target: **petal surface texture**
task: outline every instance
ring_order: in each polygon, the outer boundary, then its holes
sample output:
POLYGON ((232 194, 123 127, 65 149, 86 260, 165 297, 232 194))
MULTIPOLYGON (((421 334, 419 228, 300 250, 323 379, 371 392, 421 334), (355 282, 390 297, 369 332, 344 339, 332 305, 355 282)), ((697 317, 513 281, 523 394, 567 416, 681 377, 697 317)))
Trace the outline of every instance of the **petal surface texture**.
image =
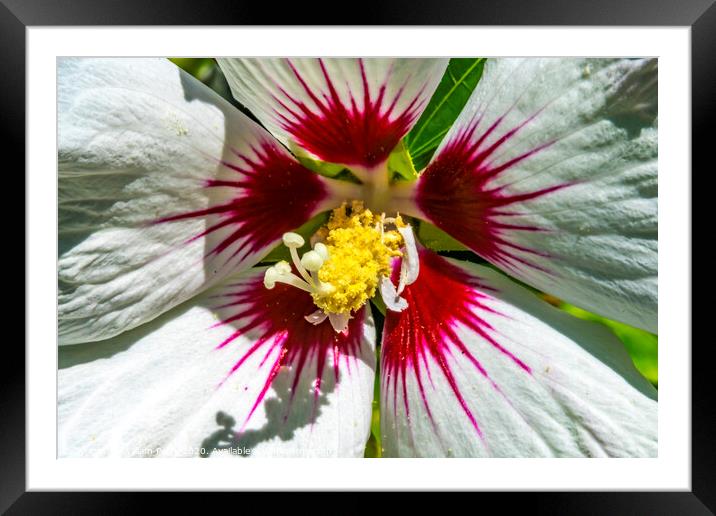
POLYGON ((538 59, 488 59, 482 79, 433 160, 421 175, 404 212, 425 218, 504 271, 533 286, 596 313, 654 332, 657 328, 657 70, 656 60, 538 59))
POLYGON ((429 251, 421 251, 421 276, 402 293, 409 305, 402 313, 387 311, 381 351, 381 434, 386 456, 525 457, 651 457, 657 454, 657 403, 655 390, 636 370, 621 343, 608 329, 595 323, 581 321, 553 307, 491 268, 446 259, 429 251))
POLYGON ((371 168, 385 161, 390 153, 418 119, 438 84, 447 65, 447 59, 262 59, 218 59, 219 63, 227 78, 234 96, 251 110, 273 134, 292 148, 299 147, 311 155, 324 161, 366 168, 371 168))
POLYGON ((300 226, 315 213, 326 192, 322 178, 302 167, 271 135, 205 86, 165 59, 79 59, 59 59, 59 332, 61 345, 109 338, 158 316, 224 277, 252 266, 280 239, 282 233, 300 226))
POLYGON ((281 284, 270 290, 263 288, 262 271, 253 270, 227 284, 212 289, 143 326, 107 341, 60 348, 59 382, 59 455, 65 457, 310 457, 317 456, 362 457, 369 434, 375 374, 375 331, 370 313, 361 310, 350 322, 347 335, 337 334, 327 321, 315 326, 303 318, 315 310, 309 294, 281 284))

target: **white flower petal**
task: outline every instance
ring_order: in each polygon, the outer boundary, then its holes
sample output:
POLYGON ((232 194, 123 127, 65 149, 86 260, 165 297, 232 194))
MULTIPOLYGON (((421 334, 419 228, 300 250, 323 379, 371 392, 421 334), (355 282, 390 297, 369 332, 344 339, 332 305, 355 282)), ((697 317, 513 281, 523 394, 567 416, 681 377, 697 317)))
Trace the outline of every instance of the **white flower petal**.
POLYGON ((327 316, 332 327, 334 331, 340 333, 344 332, 347 328, 352 317, 351 315, 346 313, 342 314, 331 313, 329 312, 327 316))
POLYGON ((324 322, 328 316, 324 311, 319 309, 310 314, 305 316, 306 321, 310 322, 310 323, 315 325, 320 324, 324 322))
POLYGON ((397 228, 403 239, 404 244, 403 249, 404 253, 404 257, 401 261, 400 280, 400 286, 397 292, 398 294, 402 293, 404 286, 412 284, 417 278, 419 274, 419 260, 417 247, 411 224, 405 227, 397 228))
POLYGON ((404 312, 386 314, 381 355, 381 406, 382 444, 387 456, 549 457, 654 457, 657 452, 657 405, 655 389, 637 372, 623 346, 609 330, 599 324, 582 321, 558 310, 490 268, 448 260, 428 251, 421 251, 421 276, 404 291, 408 306, 404 312))
POLYGON ((407 301, 399 295, 390 277, 385 276, 381 278, 380 287, 381 297, 384 303, 389 310, 398 312, 407 308, 407 301))
POLYGON ((371 168, 385 161, 392 150, 418 119, 438 84, 447 65, 447 59, 274 59, 260 58, 256 59, 218 59, 219 63, 227 78, 235 97, 258 117, 272 133, 289 146, 295 148, 294 142, 305 152, 324 161, 371 168))
POLYGON ((318 203, 326 194, 321 178, 301 166, 264 130, 210 90, 165 59, 60 59, 58 63, 59 147, 59 342, 68 344, 108 338, 147 321, 196 294, 224 276, 251 266, 279 239, 281 234, 304 223, 315 211, 318 203))
POLYGON ((359 312, 350 323, 348 336, 336 334, 329 324, 313 325, 303 318, 315 309, 308 294, 281 284, 271 291, 263 288, 261 271, 254 271, 230 285, 216 288, 142 326, 107 341, 60 348, 58 407, 59 456, 64 457, 144 457, 237 456, 278 456, 362 456, 369 435, 375 371, 375 332, 369 312, 359 312))
POLYGON ((641 59, 488 59, 482 79, 430 165, 426 169, 402 211, 427 219, 485 258, 524 282, 589 310, 654 332, 657 327, 657 60, 641 59))

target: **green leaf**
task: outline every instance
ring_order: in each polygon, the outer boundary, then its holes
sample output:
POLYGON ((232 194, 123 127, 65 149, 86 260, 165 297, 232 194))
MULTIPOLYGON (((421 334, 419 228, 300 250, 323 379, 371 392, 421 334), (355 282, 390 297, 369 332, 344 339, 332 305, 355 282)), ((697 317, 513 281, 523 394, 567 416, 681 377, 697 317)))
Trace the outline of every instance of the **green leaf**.
POLYGON ((405 138, 407 147, 416 169, 421 170, 427 165, 438 146, 462 110, 480 78, 484 69, 485 58, 453 58, 450 62, 442 79, 431 99, 426 109, 416 124, 405 138))
POLYGON ((418 174, 414 166, 410 155, 402 139, 388 157, 388 169, 392 174, 393 177, 404 180, 411 181, 417 178, 418 174))
POLYGON ((296 143, 292 139, 289 142, 289 148, 294 155, 303 166, 321 175, 334 178, 346 169, 343 165, 320 161, 312 157, 296 143))
POLYGON ((246 108, 233 98, 227 81, 217 63, 213 58, 169 58, 169 60, 197 79, 202 82, 244 113, 258 123, 258 121, 246 108))
POLYGON ((382 457, 382 451, 380 427, 380 376, 380 348, 376 347, 376 370, 374 388, 374 395, 372 403, 371 433, 364 452, 364 458, 378 458, 382 457))
POLYGON ((213 74, 215 63, 212 58, 169 58, 169 60, 202 82, 207 83, 213 74))
POLYGON ((375 297, 371 301, 373 307, 376 309, 384 316, 386 315, 387 308, 385 304, 379 291, 377 291, 375 297))
POLYGON ((658 336, 646 331, 593 314, 575 306, 562 302, 559 307, 569 313, 583 319, 598 322, 610 328, 623 343, 639 372, 653 384, 658 386, 658 336))
POLYGON ((466 251, 469 249, 446 233, 435 226, 421 220, 418 230, 418 238, 423 245, 435 251, 466 251))

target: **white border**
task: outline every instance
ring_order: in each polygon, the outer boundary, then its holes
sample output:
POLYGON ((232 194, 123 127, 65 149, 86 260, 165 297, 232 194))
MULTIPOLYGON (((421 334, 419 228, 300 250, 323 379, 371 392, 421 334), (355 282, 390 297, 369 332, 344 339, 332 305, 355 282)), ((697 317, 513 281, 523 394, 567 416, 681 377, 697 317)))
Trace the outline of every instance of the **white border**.
POLYGON ((93 489, 332 489, 347 488, 382 489, 607 489, 611 490, 690 489, 690 178, 690 28, 328 28, 58 28, 30 27, 27 33, 27 143, 28 305, 27 320, 27 490, 93 489), (655 459, 422 459, 382 460, 279 459, 248 461, 206 461, 198 459, 106 459, 102 460, 56 459, 56 260, 56 89, 55 62, 60 55, 158 55, 183 56, 250 55, 386 55, 453 56, 566 55, 581 56, 659 56, 659 193, 660 345, 659 457, 655 459))

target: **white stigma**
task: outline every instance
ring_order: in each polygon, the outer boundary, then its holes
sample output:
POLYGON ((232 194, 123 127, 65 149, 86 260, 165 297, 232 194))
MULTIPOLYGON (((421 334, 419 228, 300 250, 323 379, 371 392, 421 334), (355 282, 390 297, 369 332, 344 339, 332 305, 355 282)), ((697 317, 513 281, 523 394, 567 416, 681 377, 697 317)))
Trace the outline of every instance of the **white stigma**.
POLYGON ((300 262, 303 267, 308 271, 313 272, 317 272, 322 266, 324 262, 324 258, 316 250, 312 250, 305 253, 301 258, 300 262))
POLYGON ((283 274, 289 274, 292 272, 291 267, 286 261, 282 260, 278 262, 277 262, 274 267, 280 272, 283 274))
POLYGON ((314 251, 318 253, 325 262, 328 259, 329 255, 328 249, 326 245, 321 242, 319 242, 314 245, 314 251))
POLYGON ((268 289, 273 289, 277 283, 283 283, 288 284, 308 292, 312 292, 312 286, 305 281, 294 274, 293 273, 289 264, 285 261, 281 261, 272 266, 267 269, 264 274, 264 286, 268 289))
POLYGON ((277 281, 281 276, 279 272, 273 267, 269 267, 271 268, 267 269, 264 275, 264 286, 268 289, 273 289, 277 281))
POLYGON ((283 234, 283 242, 285 246, 292 249, 296 249, 302 247, 305 243, 304 238, 300 235, 296 233, 292 232, 288 232, 283 234))
MULTIPOLYGON (((328 249, 323 243, 317 243, 313 250, 309 250, 299 258, 298 249, 305 244, 305 239, 296 233, 288 232, 283 235, 283 243, 289 248, 293 264, 299 275, 294 274, 292 267, 288 262, 281 260, 266 270, 264 276, 264 286, 268 289, 273 289, 276 283, 283 283, 288 284, 312 294, 327 295, 335 289, 332 285, 320 281, 316 273, 328 258, 328 249)), ((316 321, 315 317, 310 322, 316 321)))

